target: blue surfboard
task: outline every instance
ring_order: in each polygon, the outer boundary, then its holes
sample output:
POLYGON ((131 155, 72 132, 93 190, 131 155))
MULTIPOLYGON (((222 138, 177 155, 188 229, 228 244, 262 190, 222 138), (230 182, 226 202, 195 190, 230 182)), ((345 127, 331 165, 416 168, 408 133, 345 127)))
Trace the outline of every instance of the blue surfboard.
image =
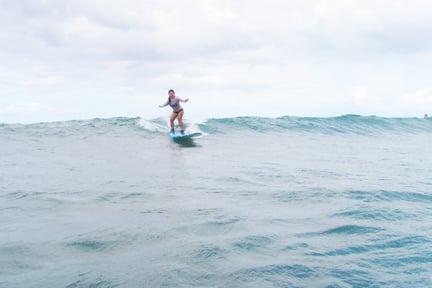
POLYGON ((173 132, 170 132, 170 136, 173 140, 176 139, 178 140, 181 139, 193 138, 194 137, 201 136, 202 134, 203 133, 195 132, 190 132, 186 131, 183 133, 181 133, 181 132, 177 130, 173 132))

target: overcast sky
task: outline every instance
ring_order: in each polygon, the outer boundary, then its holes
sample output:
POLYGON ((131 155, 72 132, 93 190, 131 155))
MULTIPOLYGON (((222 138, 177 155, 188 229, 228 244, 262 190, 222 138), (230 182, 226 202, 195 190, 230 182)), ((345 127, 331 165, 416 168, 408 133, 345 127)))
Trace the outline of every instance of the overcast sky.
POLYGON ((126 0, 121 1, 97 0, 68 1, 54 0, 0 0, 0 122, 31 122, 119 116, 138 116, 152 118, 169 115, 169 108, 161 109, 156 106, 166 100, 168 89, 173 88, 179 96, 190 98, 190 102, 184 105, 188 118, 193 119, 246 115, 267 116, 326 116, 346 114, 393 116, 421 116, 432 111, 432 2, 428 0, 358 0, 294 0, 290 1, 220 0, 126 0))

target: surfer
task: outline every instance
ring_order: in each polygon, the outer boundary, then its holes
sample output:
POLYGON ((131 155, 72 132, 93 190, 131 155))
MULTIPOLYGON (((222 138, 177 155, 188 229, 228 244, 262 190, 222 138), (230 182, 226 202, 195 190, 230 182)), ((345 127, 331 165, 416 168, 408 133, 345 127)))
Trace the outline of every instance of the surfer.
POLYGON ((174 122, 176 118, 177 118, 181 132, 181 134, 184 134, 184 127, 182 119, 183 119, 184 111, 182 107, 180 106, 180 102, 184 102, 185 103, 189 101, 189 99, 183 99, 175 95, 175 91, 171 88, 168 92, 169 97, 168 97, 167 101, 163 105, 159 105, 160 108, 164 107, 168 105, 173 109, 173 111, 170 117, 170 123, 171 133, 174 133, 174 122))

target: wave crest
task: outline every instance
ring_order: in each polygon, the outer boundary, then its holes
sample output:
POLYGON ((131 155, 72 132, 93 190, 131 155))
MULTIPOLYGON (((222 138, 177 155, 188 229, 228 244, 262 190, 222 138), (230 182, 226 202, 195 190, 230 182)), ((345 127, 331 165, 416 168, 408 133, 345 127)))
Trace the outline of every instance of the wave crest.
POLYGON ((285 116, 276 118, 254 117, 237 117, 231 118, 209 119, 201 125, 203 130, 209 133, 215 133, 238 129, 245 130, 252 130, 258 132, 286 132, 309 133, 334 134, 351 134, 364 135, 388 133, 409 133, 432 132, 432 121, 428 119, 412 118, 387 118, 374 116, 342 115, 344 116, 322 118, 318 117, 299 117, 285 116))
MULTIPOLYGON (((322 118, 316 117, 299 117, 285 116, 276 118, 254 117, 212 118, 198 124, 194 123, 188 123, 189 129, 206 134, 215 134, 239 131, 249 131, 261 133, 275 132, 280 133, 303 133, 336 134, 372 135, 383 134, 432 133, 432 120, 419 118, 387 118, 374 116, 342 115, 344 116, 322 118)), ((0 131, 2 135, 30 134, 34 136, 66 136, 82 134, 107 134, 130 130, 152 134, 162 134, 168 131, 167 119, 162 118, 148 119, 137 117, 114 117, 104 119, 98 118, 86 120, 75 120, 59 122, 51 122, 28 124, 0 124, 0 131)))

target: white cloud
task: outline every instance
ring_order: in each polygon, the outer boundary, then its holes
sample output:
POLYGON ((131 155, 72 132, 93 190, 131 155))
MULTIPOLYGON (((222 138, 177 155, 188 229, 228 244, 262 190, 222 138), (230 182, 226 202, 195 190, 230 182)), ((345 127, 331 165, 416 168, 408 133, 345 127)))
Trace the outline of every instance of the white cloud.
POLYGON ((34 102, 16 102, 18 103, 14 103, 1 107, 0 110, 0 115, 3 114, 9 115, 12 114, 25 114, 27 115, 43 113, 55 113, 59 112, 57 111, 51 107, 46 106, 40 103, 34 102))
POLYGON ((428 86, 428 88, 419 89, 419 90, 409 93, 405 94, 402 99, 404 104, 406 105, 422 107, 426 108, 432 109, 432 88, 428 86))
POLYGON ((47 86, 58 85, 64 82, 64 77, 59 75, 48 75, 50 76, 45 76, 39 77, 32 79, 25 80, 22 84, 26 86, 47 86))
MULTIPOLYGON (((164 98, 167 88, 176 88, 183 95, 193 96, 188 113, 204 117, 210 103, 217 103, 213 117, 229 114, 292 115, 322 115, 352 113, 408 116, 422 113, 429 100, 426 96, 413 96, 408 109, 406 105, 408 93, 430 85, 429 73, 432 62, 432 47, 431 28, 432 1, 383 0, 379 1, 341 0, 276 1, 180 0, 145 1, 83 0, 60 1, 48 0, 2 0, 0 4, 0 80, 0 104, 4 107, 18 103, 40 103, 64 114, 46 112, 52 119, 85 118, 97 116, 140 115, 147 117, 159 116, 160 110, 153 107, 164 98)), ((26 121, 38 121, 40 113, 29 113, 26 121)), ((14 121, 10 115, 7 120, 14 121)))
POLYGON ((372 94, 368 91, 367 87, 361 86, 355 86, 351 88, 350 88, 347 94, 347 95, 353 103, 355 105, 359 107, 366 107, 368 108, 379 107, 380 103, 379 98, 372 94))

